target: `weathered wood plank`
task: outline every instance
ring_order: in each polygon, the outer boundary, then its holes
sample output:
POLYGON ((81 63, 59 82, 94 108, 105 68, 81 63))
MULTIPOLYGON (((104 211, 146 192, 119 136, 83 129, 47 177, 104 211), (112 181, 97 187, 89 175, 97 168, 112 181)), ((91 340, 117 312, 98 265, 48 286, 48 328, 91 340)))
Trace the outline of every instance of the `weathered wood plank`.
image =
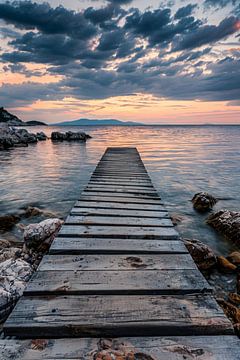
POLYGON ((98 271, 102 270, 109 271, 122 271, 135 269, 140 271, 145 270, 192 270, 196 270, 197 268, 190 254, 157 254, 132 256, 131 254, 109 256, 111 255, 87 255, 83 256, 65 255, 45 255, 42 260, 38 268, 38 271, 49 271, 53 270, 58 271, 79 271, 77 270, 88 271, 93 270, 98 271))
POLYGON ((124 190, 137 192, 142 193, 140 192, 153 193, 151 192, 156 193, 156 190, 152 187, 154 186, 149 187, 151 186, 144 187, 146 186, 134 186, 122 184, 119 184, 99 183, 94 182, 96 183, 89 182, 87 186, 87 188, 95 189, 99 189, 102 191, 108 190, 110 189, 113 191, 117 191, 121 190, 124 191, 124 190))
POLYGON ((138 196, 143 195, 151 196, 155 197, 157 196, 158 198, 158 192, 157 194, 156 190, 147 188, 140 189, 136 189, 118 186, 119 187, 115 186, 113 187, 111 186, 86 186, 84 190, 84 192, 91 192, 98 193, 100 192, 109 193, 112 195, 125 194, 125 196, 131 195, 133 194, 138 196))
POLYGON ((68 216, 64 223, 67 225, 94 225, 127 226, 139 226, 143 227, 147 226, 154 227, 173 227, 173 224, 170 218, 160 218, 128 217, 109 216, 87 215, 75 215, 73 214, 68 216))
POLYGON ((161 240, 121 239, 89 238, 78 238, 74 237, 68 238, 65 237, 63 238, 59 236, 54 240, 50 249, 50 254, 138 254, 160 254, 177 253, 175 254, 187 253, 187 250, 183 242, 179 240, 173 240, 169 241, 161 240))
POLYGON ((155 214, 157 214, 161 212, 166 212, 166 210, 162 203, 158 204, 157 205, 154 201, 154 204, 138 203, 130 203, 125 201, 121 202, 110 202, 110 198, 109 201, 101 201, 85 200, 87 201, 81 200, 76 202, 74 209, 80 207, 80 208, 84 207, 88 208, 88 207, 100 209, 119 209, 124 210, 122 209, 129 210, 133 210, 138 211, 142 210, 145 212, 155 212, 155 214))
POLYGON ((135 179, 130 176, 124 179, 121 179, 116 176, 117 177, 100 176, 96 176, 92 175, 90 179, 92 181, 103 181, 110 182, 108 181, 123 183, 127 182, 131 184, 133 183, 140 184, 148 184, 152 186, 152 183, 150 178, 148 176, 148 178, 143 180, 139 179, 135 179))
POLYGON ((121 238, 139 238, 146 239, 175 240, 179 238, 179 235, 173 227, 150 227, 120 226, 82 225, 63 225, 59 233, 60 236, 67 236, 90 237, 121 238))
POLYGON ((111 216, 127 218, 126 217, 130 218, 132 217, 145 218, 158 218, 156 219, 164 218, 168 218, 169 216, 167 211, 152 211, 150 210, 146 211, 144 210, 128 209, 110 208, 112 207, 107 208, 95 207, 73 207, 70 213, 70 214, 75 215, 90 215, 111 216))
POLYGON ((92 359, 104 349, 106 343, 109 347, 108 351, 114 353, 118 352, 122 356, 129 357, 135 354, 135 359, 158 360, 195 360, 240 360, 240 355, 239 353, 240 341, 236 336, 227 335, 219 336, 200 336, 158 337, 138 337, 110 339, 89 338, 75 339, 50 339, 43 342, 39 341, 44 346, 36 346, 39 344, 34 340, 0 340, 0 356, 2 360, 88 360, 92 359))
POLYGON ((130 188, 137 188, 141 187, 148 188, 153 188, 153 185, 149 182, 144 182, 140 183, 127 181, 113 180, 91 179, 88 184, 92 186, 98 185, 99 186, 121 186, 126 186, 130 188))
POLYGON ((101 191, 95 191, 97 192, 90 190, 85 190, 81 193, 81 197, 88 196, 88 197, 92 196, 93 197, 97 196, 115 198, 127 198, 131 200, 131 201, 135 199, 137 200, 141 199, 153 200, 160 200, 160 196, 159 198, 157 191, 154 195, 153 193, 149 194, 130 193, 126 191, 127 192, 119 192, 111 191, 113 192, 101 191))
POLYGON ((127 270, 123 271, 95 270, 82 271, 80 269, 72 271, 53 270, 47 271, 39 271, 35 272, 24 291, 24 295, 59 295, 63 294, 72 295, 88 295, 95 294, 102 295, 107 294, 132 295, 141 294, 145 295, 162 294, 179 294, 202 293, 210 291, 210 287, 205 279, 197 269, 185 270, 180 269, 174 270, 127 270))
POLYGON ((126 208, 127 206, 128 208, 128 204, 141 204, 138 206, 142 208, 142 204, 163 205, 163 204, 160 198, 150 198, 146 197, 140 198, 131 196, 127 196, 123 194, 119 194, 119 196, 108 195, 110 194, 108 193, 89 193, 83 192, 80 196, 79 201, 88 201, 90 206, 90 201, 97 202, 108 202, 122 203, 127 204, 126 208), (125 196, 120 196, 123 195, 125 196))
POLYGON ((23 296, 17 304, 14 311, 10 316, 4 326, 5 335, 16 336, 21 338, 74 337, 89 337, 105 336, 110 337, 123 336, 131 336, 137 333, 140 336, 157 336, 216 335, 233 334, 233 327, 213 298, 209 295, 159 296, 138 296, 104 295, 98 296, 94 295, 84 296, 57 296, 39 297, 23 296))

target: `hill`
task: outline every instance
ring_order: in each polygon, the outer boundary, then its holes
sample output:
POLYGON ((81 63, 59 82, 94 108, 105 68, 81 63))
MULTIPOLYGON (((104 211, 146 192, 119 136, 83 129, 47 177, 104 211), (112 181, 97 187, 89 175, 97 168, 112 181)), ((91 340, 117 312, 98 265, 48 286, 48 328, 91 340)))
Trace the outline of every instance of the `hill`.
POLYGON ((136 126, 143 125, 143 124, 135 122, 128 121, 126 122, 114 119, 86 119, 82 118, 80 119, 71 121, 67 121, 53 124, 50 125, 59 126, 136 126))
POLYGON ((27 126, 46 125, 45 123, 38 121, 29 121, 25 122, 20 119, 16 116, 12 114, 2 107, 0 107, 0 123, 5 123, 10 126, 27 126))

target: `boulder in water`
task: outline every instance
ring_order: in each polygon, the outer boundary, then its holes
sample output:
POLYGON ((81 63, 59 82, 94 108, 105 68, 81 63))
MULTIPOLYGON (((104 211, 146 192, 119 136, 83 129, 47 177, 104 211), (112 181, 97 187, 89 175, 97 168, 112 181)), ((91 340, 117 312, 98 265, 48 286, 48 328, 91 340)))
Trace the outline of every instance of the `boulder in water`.
POLYGON ((211 195, 206 192, 201 192, 196 194, 195 194, 191 201, 192 201, 194 209, 195 209, 200 212, 204 212, 208 211, 213 208, 213 207, 217 202, 218 200, 211 195))
POLYGON ((227 257, 229 261, 230 261, 234 264, 236 265, 240 265, 240 251, 235 251, 231 253, 227 256, 227 257))
POLYGON ((57 132, 52 132, 51 136, 51 140, 56 141, 65 141, 63 140, 70 141, 84 141, 84 143, 87 139, 91 138, 91 136, 83 132, 75 132, 69 131, 65 133, 57 132))
POLYGON ((225 237, 233 242, 238 245, 240 244, 240 212, 225 210, 221 210, 209 216, 207 220, 207 223, 220 233, 224 235, 225 237))
POLYGON ((0 124, 0 150, 4 150, 15 147, 22 146, 28 146, 29 143, 35 143, 38 141, 36 135, 28 132, 26 129, 16 129, 11 127, 4 123, 5 124, 0 124))
POLYGON ((39 249, 48 249, 52 241, 60 229, 61 225, 62 225, 63 221, 57 218, 52 218, 54 219, 48 219, 36 224, 31 224, 25 227, 23 235, 25 244, 28 249, 32 249, 31 248, 35 250, 39 249))
POLYGON ((10 230, 20 219, 21 218, 17 215, 11 214, 6 215, 0 216, 0 230, 5 230, 3 231, 10 230))
POLYGON ((1 275, 0 282, 0 322, 4 321, 9 314, 19 297, 22 295, 27 282, 32 274, 32 268, 28 263, 21 259, 8 259, 0 264, 0 271, 1 275))
POLYGON ((194 239, 184 239, 184 243, 193 258, 200 270, 206 270, 211 268, 216 265, 217 261, 217 259, 213 251, 210 247, 198 240, 194 239))
POLYGON ((47 139, 47 137, 45 133, 41 131, 42 132, 37 132, 36 134, 37 140, 42 141, 48 140, 47 139))
POLYGON ((219 269, 224 272, 235 272, 237 268, 236 265, 233 264, 229 261, 223 256, 218 256, 217 259, 219 269))

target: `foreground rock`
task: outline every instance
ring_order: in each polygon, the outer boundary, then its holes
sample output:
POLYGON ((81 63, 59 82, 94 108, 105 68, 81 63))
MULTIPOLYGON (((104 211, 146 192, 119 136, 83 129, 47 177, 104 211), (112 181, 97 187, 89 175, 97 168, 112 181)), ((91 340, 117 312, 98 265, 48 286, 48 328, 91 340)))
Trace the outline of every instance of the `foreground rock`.
POLYGON ((195 239, 189 240, 191 239, 184 239, 184 243, 193 258, 200 270, 207 270, 211 268, 217 264, 217 259, 213 252, 211 248, 204 244, 200 241, 195 239))
POLYGON ((2 230, 6 231, 11 229, 20 219, 21 218, 17 215, 13 214, 10 214, 6 215, 0 216, 0 230, 2 230))
POLYGON ((213 208, 213 207, 217 202, 218 200, 211 195, 205 192, 202 192, 195 194, 191 201, 192 201, 193 205, 193 206, 196 210, 200 212, 204 212, 208 211, 213 208))
POLYGON ((220 210, 214 214, 210 215, 207 220, 207 223, 220 233, 224 235, 225 237, 233 242, 237 245, 240 245, 240 212, 225 210, 220 210))
POLYGON ((25 129, 17 129, 10 127, 6 124, 0 124, 0 150, 4 150, 15 147, 22 146, 28 146, 28 144, 32 143, 36 143, 38 140, 35 134, 30 133, 25 129))
POLYGON ((39 141, 43 141, 47 140, 47 137, 45 133, 41 131, 42 132, 38 132, 37 131, 36 136, 38 140, 39 141))
POLYGON ((57 132, 52 132, 51 137, 52 140, 55 141, 86 141, 86 140, 91 138, 91 136, 83 132, 75 132, 69 131, 65 133, 57 132))
POLYGON ((9 259, 0 263, 0 271, 1 275, 0 280, 0 322, 3 322, 8 316, 19 297, 22 295, 27 282, 32 274, 33 271, 31 266, 28 263, 21 259, 9 259))
POLYGON ((49 247, 54 237, 55 237, 59 230, 63 222, 63 221, 57 218, 52 218, 54 219, 48 219, 36 224, 31 224, 25 227, 23 235, 24 239, 24 242, 27 249, 39 250, 44 251, 48 250, 49 247))

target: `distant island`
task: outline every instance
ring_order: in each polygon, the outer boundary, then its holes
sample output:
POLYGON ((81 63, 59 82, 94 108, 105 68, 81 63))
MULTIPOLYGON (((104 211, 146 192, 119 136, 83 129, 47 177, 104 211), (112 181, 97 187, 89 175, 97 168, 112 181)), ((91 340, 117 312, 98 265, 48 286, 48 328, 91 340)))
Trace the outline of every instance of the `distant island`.
POLYGON ((53 126, 138 126, 143 125, 145 124, 130 121, 126 121, 126 122, 114 119, 88 119, 82 118, 80 119, 71 121, 67 121, 58 123, 50 124, 53 126))
POLYGON ((10 126, 37 126, 42 125, 46 126, 48 125, 42 122, 33 120, 31 121, 27 121, 25 122, 20 119, 16 116, 12 114, 2 107, 0 107, 0 123, 5 123, 10 126))

